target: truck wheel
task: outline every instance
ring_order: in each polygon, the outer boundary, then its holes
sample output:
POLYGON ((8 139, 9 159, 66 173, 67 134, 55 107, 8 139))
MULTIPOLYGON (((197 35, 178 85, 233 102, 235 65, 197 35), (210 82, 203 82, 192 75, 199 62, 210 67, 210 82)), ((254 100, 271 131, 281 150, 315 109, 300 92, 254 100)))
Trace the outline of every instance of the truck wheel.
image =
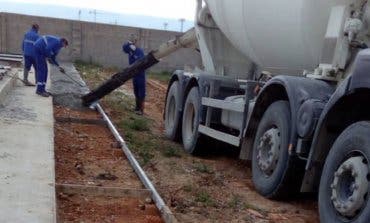
POLYGON ((173 82, 168 92, 167 97, 165 111, 165 133, 166 137, 174 141, 178 140, 179 136, 178 131, 179 120, 180 118, 179 105, 180 101, 178 89, 179 89, 178 85, 178 81, 174 81, 176 82, 173 82))
POLYGON ((358 122, 349 127, 337 138, 326 159, 321 178, 319 192, 319 209, 321 222, 332 222, 365 223, 369 222, 370 216, 370 201, 369 197, 370 187, 370 170, 370 122, 358 122))
POLYGON ((298 190, 299 186, 299 177, 303 175, 303 164, 296 163, 296 160, 291 157, 288 152, 289 138, 290 135, 291 115, 288 101, 277 101, 270 105, 264 114, 259 124, 253 146, 252 169, 252 177, 256 190, 265 197, 277 199, 282 198, 289 194, 298 190), (295 182, 289 182, 295 178, 295 182), (288 168, 293 165, 294 165, 294 168, 288 168))
POLYGON ((199 137, 198 128, 199 123, 200 101, 199 91, 198 87, 193 87, 190 91, 187 97, 184 108, 182 123, 182 138, 184 149, 187 152, 191 154, 195 154, 199 153, 201 145, 201 137, 199 137))

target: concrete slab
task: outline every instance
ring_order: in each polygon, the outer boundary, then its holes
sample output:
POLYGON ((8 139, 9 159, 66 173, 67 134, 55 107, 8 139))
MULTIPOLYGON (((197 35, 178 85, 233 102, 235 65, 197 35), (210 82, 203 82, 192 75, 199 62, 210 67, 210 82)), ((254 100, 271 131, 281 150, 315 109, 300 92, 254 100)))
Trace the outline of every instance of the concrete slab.
MULTIPOLYGON (((0 222, 43 222, 47 223, 52 222, 56 222, 55 195, 54 144, 53 116, 52 97, 47 98, 41 97, 35 94, 35 87, 26 87, 19 80, 14 89, 10 92, 0 108, 0 214, 0 222)), ((30 74, 30 80, 35 75, 30 74)))

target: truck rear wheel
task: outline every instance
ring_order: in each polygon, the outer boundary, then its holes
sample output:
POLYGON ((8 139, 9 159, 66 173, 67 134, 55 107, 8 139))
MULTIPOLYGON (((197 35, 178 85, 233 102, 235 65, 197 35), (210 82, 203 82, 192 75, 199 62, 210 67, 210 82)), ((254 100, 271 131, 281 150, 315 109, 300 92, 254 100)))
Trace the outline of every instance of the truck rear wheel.
POLYGON ((165 133, 166 137, 174 141, 178 140, 179 138, 179 129, 180 118, 179 105, 180 101, 179 94, 178 89, 179 91, 178 81, 174 81, 176 82, 173 82, 168 92, 167 97, 165 111, 165 133))
POLYGON ((199 91, 198 87, 193 87, 190 91, 187 97, 184 108, 182 123, 182 138, 184 149, 187 152, 191 154, 198 154, 202 143, 202 138, 199 133, 198 129, 200 114, 200 100, 199 91))
POLYGON ((264 114, 259 124, 253 146, 252 169, 252 177, 256 190, 265 197, 277 199, 285 197, 288 194, 292 194, 292 192, 298 191, 299 185, 299 177, 303 175, 303 164, 299 165, 288 153, 291 119, 291 115, 288 101, 277 101, 270 105, 264 114), (290 168, 293 164, 295 168, 290 168), (294 182, 290 181, 295 178, 294 182))
POLYGON ((370 123, 368 122, 358 122, 349 127, 337 138, 326 159, 320 182, 319 195, 319 209, 321 222, 365 223, 369 222, 370 216, 370 201, 369 197, 370 187, 370 123))

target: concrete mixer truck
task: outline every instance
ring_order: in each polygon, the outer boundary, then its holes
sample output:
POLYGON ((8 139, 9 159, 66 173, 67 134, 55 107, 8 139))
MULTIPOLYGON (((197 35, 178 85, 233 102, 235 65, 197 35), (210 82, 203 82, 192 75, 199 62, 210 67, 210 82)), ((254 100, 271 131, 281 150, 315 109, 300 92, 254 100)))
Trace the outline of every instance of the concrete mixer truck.
POLYGON ((182 142, 185 151, 192 154, 198 154, 213 148, 211 140, 225 143, 240 149, 240 159, 251 161, 253 182, 257 191, 268 198, 283 198, 297 192, 309 192, 318 191, 320 218, 322 222, 349 222, 364 223, 370 221, 370 52, 367 46, 370 40, 370 4, 365 0, 226 0, 198 0, 195 27, 183 36, 164 44, 144 58, 123 71, 83 98, 85 104, 89 104, 117 87, 141 69, 148 68, 170 53, 181 47, 192 47, 198 49, 202 57, 203 67, 192 71, 176 71, 169 82, 164 113, 165 133, 168 138, 182 142))

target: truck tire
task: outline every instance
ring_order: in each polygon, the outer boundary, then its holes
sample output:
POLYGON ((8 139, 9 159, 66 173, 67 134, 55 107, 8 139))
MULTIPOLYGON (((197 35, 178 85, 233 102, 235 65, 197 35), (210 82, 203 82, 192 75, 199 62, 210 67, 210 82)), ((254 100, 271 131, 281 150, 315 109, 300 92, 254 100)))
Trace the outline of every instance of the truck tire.
POLYGON ((173 82, 168 92, 167 97, 165 111, 165 136, 169 139, 173 141, 177 141, 179 138, 179 133, 180 113, 179 111, 180 101, 178 81, 174 81, 176 82, 173 82))
POLYGON ((200 100, 199 91, 198 87, 193 87, 190 91, 187 97, 185 102, 182 123, 182 138, 184 150, 188 153, 194 155, 199 154, 202 141, 203 137, 199 135, 198 129, 200 114, 200 100))
POLYGON ((320 219, 323 223, 328 222, 365 223, 369 222, 370 216, 370 201, 369 197, 370 187, 370 137, 370 122, 357 122, 344 130, 336 140, 329 153, 326 159, 321 178, 319 190, 319 207, 320 219))
POLYGON ((265 197, 276 199, 284 198, 289 194, 297 193, 301 182, 299 178, 303 178, 303 173, 304 165, 298 162, 298 160, 289 155, 288 151, 291 121, 291 116, 289 104, 287 101, 277 101, 270 105, 264 114, 259 124, 253 146, 252 167, 252 177, 256 190, 265 197), (292 166, 295 168, 290 168, 292 166))

